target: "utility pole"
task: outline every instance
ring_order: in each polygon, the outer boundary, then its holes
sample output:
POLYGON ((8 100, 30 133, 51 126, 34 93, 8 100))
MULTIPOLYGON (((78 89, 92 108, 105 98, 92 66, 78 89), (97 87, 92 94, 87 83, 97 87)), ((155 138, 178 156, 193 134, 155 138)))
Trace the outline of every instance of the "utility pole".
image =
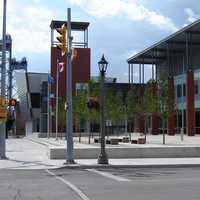
MULTIPOLYGON (((2 49, 2 60, 1 77, 1 98, 5 99, 6 92, 5 94, 6 86, 5 88, 6 82, 6 10, 7 2, 8 1, 4 0, 3 11, 3 29, 2 36, 3 40, 2 49)), ((0 122, 0 159, 6 159, 6 125, 5 120, 1 121, 0 122)), ((6 109, 5 105, 4 104, 4 109, 6 109)))
POLYGON ((57 58, 56 71, 56 140, 58 140, 58 102, 59 98, 58 95, 59 95, 58 91, 59 87, 58 88, 59 80, 59 70, 58 65, 59 61, 57 58))
POLYGON ((67 164, 71 164, 75 163, 74 161, 73 142, 73 125, 72 106, 72 62, 71 58, 72 54, 72 45, 71 26, 71 10, 69 7, 67 11, 68 16, 67 23, 67 57, 66 76, 66 84, 67 88, 66 97, 66 103, 67 107, 66 112, 66 123, 67 127, 66 130, 67 148, 67 153, 66 162, 67 164))

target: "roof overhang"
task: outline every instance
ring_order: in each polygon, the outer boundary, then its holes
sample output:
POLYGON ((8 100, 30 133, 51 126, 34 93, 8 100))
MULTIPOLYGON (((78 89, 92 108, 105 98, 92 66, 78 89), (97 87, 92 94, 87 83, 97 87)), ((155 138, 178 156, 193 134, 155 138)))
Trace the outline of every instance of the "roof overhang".
MULTIPOLYGON (((89 25, 89 22, 71 22, 71 29, 74 30, 79 31, 83 31, 87 29, 89 25)), ((67 21, 64 21, 52 20, 50 25, 51 29, 54 29, 59 28, 64 24, 65 24, 67 28, 67 21)))
POLYGON ((199 46, 200 48, 200 20, 198 20, 193 23, 185 27, 171 35, 157 43, 144 50, 129 58, 127 61, 130 64, 158 64, 163 61, 167 59, 168 52, 173 52, 174 54, 181 55, 179 56, 184 55, 184 54, 186 50, 186 44, 188 40, 193 41, 190 43, 194 46, 199 46))

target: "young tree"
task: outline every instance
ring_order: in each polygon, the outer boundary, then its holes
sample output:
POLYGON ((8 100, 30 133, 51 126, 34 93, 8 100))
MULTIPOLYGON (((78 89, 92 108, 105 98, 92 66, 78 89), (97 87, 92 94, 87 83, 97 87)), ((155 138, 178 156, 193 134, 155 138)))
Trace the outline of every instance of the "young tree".
POLYGON ((130 121, 135 120, 133 119, 137 116, 137 112, 138 96, 138 92, 136 87, 132 86, 128 92, 127 96, 126 97, 126 104, 127 114, 128 120, 132 120, 130 121))
POLYGON ((158 110, 158 114, 162 121, 163 137, 163 144, 165 144, 165 126, 168 114, 171 108, 171 106, 169 106, 169 101, 171 101, 169 97, 168 84, 166 77, 163 73, 160 77, 160 79, 158 81, 158 104, 159 108, 158 110))
POLYGON ((113 100, 114 108, 114 116, 113 120, 114 122, 118 127, 118 132, 119 130, 119 123, 125 120, 126 116, 126 115, 125 111, 126 113, 125 105, 123 99, 123 93, 120 91, 118 91, 114 96, 114 102, 113 100))
MULTIPOLYGON (((88 109, 88 115, 87 128, 89 135, 89 145, 90 143, 91 132, 90 127, 99 122, 99 114, 97 110, 95 109, 88 109)), ((98 84, 93 81, 94 80, 90 80, 88 81, 88 85, 87 96, 89 97, 93 97, 97 98, 98 101, 99 97, 99 88, 98 84)), ((92 136, 93 138, 93 134, 92 132, 92 136)))
POLYGON ((125 114, 126 116, 125 109, 125 105, 123 99, 123 93, 120 91, 118 91, 115 96, 116 111, 117 113, 115 120, 117 122, 119 122, 125 119, 125 114))
MULTIPOLYGON (((64 132, 66 121, 66 116, 65 105, 65 101, 63 99, 59 98, 58 99, 58 120, 59 126, 61 130, 61 132, 64 132)), ((62 138, 62 135, 61 136, 62 138)))
MULTIPOLYGON (((157 94, 156 90, 157 92, 156 86, 157 88, 157 83, 153 80, 149 80, 151 81, 148 81, 145 87, 144 98, 144 108, 145 112, 144 110, 145 122, 145 127, 147 127, 147 123, 148 119, 152 117, 152 113, 157 113, 158 109, 158 98, 157 94)), ((146 134, 147 130, 145 130, 145 137, 146 139, 146 134)), ((152 129, 152 125, 151 123, 151 127, 152 129)))
MULTIPOLYGON (((77 93, 75 97, 74 95, 73 104, 73 111, 75 120, 78 121, 79 126, 81 124, 85 124, 85 123, 87 120, 89 116, 87 105, 87 90, 86 92, 85 88, 80 88, 80 89, 77 93)), ((81 139, 81 131, 79 137, 79 143, 81 139)))
MULTIPOLYGON (((134 86, 132 86, 128 92, 126 98, 126 113, 128 122, 133 122, 137 117, 138 119, 138 105, 139 107, 138 100, 138 95, 139 97, 138 89, 134 86)), ((131 139, 131 134, 130 137, 131 139)))

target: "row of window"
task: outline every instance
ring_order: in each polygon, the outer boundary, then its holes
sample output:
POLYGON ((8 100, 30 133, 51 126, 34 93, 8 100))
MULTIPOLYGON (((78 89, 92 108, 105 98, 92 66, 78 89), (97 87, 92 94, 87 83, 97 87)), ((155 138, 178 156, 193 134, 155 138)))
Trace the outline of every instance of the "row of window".
MULTIPOLYGON (((183 96, 184 98, 186 95, 186 87, 185 83, 181 84, 176 85, 176 97, 179 98, 183 96)), ((195 89, 195 95, 199 94, 199 87, 200 85, 199 85, 197 80, 195 80, 195 85, 194 83, 195 89)))

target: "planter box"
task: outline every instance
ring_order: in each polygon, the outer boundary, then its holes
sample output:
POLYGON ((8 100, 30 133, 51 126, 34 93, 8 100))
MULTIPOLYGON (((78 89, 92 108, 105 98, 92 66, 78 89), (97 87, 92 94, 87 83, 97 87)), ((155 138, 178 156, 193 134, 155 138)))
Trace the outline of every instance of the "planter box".
POLYGON ((116 138, 111 138, 110 140, 110 144, 113 145, 118 145, 119 144, 119 140, 116 138))
POLYGON ((111 143, 110 139, 106 139, 106 144, 111 144, 111 143))
POLYGON ((125 143, 129 143, 130 142, 130 138, 128 137, 123 137, 122 142, 125 143))
POLYGON ((94 138, 94 143, 100 143, 100 138, 94 138))
POLYGON ((138 142, 138 140, 131 140, 131 144, 137 144, 138 142))
POLYGON ((138 142, 136 143, 141 144, 145 144, 146 143, 145 138, 138 138, 138 142))

